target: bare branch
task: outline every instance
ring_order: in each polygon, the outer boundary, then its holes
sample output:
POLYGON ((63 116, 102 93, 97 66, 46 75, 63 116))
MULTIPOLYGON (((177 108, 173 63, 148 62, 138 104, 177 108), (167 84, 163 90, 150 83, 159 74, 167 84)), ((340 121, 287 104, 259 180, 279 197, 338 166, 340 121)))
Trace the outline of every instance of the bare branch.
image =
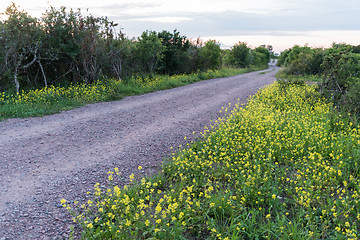
POLYGON ((34 64, 37 59, 37 57, 38 56, 34 55, 34 59, 30 62, 24 66, 20 68, 22 68, 25 69, 29 67, 34 64))
POLYGON ((40 67, 44 80, 45 87, 49 86, 47 84, 47 79, 45 73, 43 69, 43 67, 40 61, 41 60, 37 60, 38 63, 40 67))

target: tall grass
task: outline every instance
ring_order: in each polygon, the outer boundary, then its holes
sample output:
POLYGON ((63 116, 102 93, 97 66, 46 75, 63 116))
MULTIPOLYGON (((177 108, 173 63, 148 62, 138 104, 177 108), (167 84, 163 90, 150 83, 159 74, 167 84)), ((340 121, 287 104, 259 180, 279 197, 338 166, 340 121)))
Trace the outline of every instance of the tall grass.
POLYGON ((0 120, 11 118, 22 118, 34 116, 41 116, 51 114, 81 106, 85 104, 106 101, 119 100, 126 96, 137 95, 181 86, 207 79, 225 77, 252 71, 259 69, 238 69, 224 68, 220 70, 212 70, 186 75, 164 76, 140 77, 138 76, 123 80, 117 79, 107 79, 99 80, 90 85, 83 84, 71 85, 67 87, 57 87, 51 86, 46 88, 26 91, 23 91, 19 94, 4 92, 0 92, 0 120))
POLYGON ((283 69, 280 69, 275 76, 279 79, 287 79, 285 80, 290 82, 297 83, 304 83, 306 82, 319 83, 323 82, 323 76, 321 75, 306 75, 308 74, 300 75, 290 75, 285 73, 283 69))
MULTIPOLYGON (((144 178, 140 181, 134 181, 134 175, 129 176, 129 184, 122 187, 112 186, 102 190, 97 183, 88 203, 69 202, 64 199, 60 201, 74 216, 74 221, 82 227, 82 235, 84 239, 283 239, 358 239, 360 230, 360 127, 355 125, 345 116, 339 116, 330 104, 318 96, 313 86, 289 85, 285 86, 275 83, 259 92, 250 99, 246 107, 235 106, 226 119, 218 119, 216 125, 204 130, 202 139, 177 152, 165 162, 158 176, 144 178)), ((120 173, 116 168, 108 173, 110 183, 120 173)), ((221 111, 230 112, 231 106, 221 111)))

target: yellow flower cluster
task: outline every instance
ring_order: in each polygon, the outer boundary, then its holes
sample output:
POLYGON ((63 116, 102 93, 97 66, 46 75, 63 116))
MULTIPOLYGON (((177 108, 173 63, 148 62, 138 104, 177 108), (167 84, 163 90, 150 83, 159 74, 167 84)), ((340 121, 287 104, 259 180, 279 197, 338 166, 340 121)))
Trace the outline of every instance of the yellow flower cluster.
POLYGON ((152 75, 145 77, 135 76, 127 78, 123 81, 119 79, 105 79, 96 81, 91 84, 81 84, 71 85, 67 87, 57 87, 51 86, 41 89, 26 91, 22 91, 18 94, 12 94, 9 92, 0 92, 0 120, 8 118, 21 117, 39 116, 56 113, 56 112, 73 108, 88 103, 117 100, 130 95, 147 93, 152 91, 172 88, 181 86, 202 80, 240 74, 251 70, 249 69, 238 69, 224 68, 220 70, 210 70, 205 72, 193 73, 188 75, 184 74, 170 76, 164 75, 152 75))
POLYGON ((126 186, 121 190, 117 185, 100 194, 99 185, 95 186, 94 200, 83 208, 83 212, 75 214, 75 220, 83 226, 85 236, 101 239, 137 239, 141 238, 168 239, 253 239, 257 238, 266 239, 288 238, 297 239, 358 239, 360 230, 360 128, 343 116, 339 116, 325 100, 320 98, 312 86, 291 86, 285 89, 275 83, 252 97, 244 109, 237 105, 226 118, 217 120, 215 125, 204 131, 202 139, 187 148, 178 151, 163 166, 162 175, 135 182, 134 175, 130 175, 131 187, 126 186))
POLYGON ((107 94, 115 88, 121 83, 121 80, 114 79, 110 79, 106 81, 101 81, 99 80, 91 84, 81 84, 71 85, 68 87, 58 87, 52 86, 40 89, 33 90, 27 91, 22 91, 18 94, 11 94, 9 95, 4 92, 0 92, 0 105, 5 104, 29 104, 40 103, 47 104, 59 102, 65 100, 63 99, 75 100, 82 103, 91 102, 103 101, 107 94))

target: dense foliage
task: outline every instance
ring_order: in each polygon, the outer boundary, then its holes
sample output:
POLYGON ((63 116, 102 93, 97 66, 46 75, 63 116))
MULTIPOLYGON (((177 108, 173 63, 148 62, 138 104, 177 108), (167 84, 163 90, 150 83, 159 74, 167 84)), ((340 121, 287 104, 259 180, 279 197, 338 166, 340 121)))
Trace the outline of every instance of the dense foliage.
MULTIPOLYGON (((176 153, 165 163, 159 176, 144 178, 137 183, 134 179, 134 175, 130 175, 130 184, 123 187, 114 185, 104 190, 96 183, 93 194, 86 203, 72 203, 64 199, 60 202, 73 213, 75 222, 82 226, 83 239, 273 239, 358 239, 360 230, 360 129, 345 117, 337 115, 330 104, 320 97, 313 86, 291 85, 285 89, 279 84, 274 84, 252 97, 246 107, 241 108, 237 105, 228 118, 219 120, 215 131, 206 129, 203 134, 203 139, 176 153)), ((120 174, 116 168, 108 173, 110 182, 120 174)))
MULTIPOLYGON (((192 41, 175 30, 171 32, 165 30, 161 32, 145 31, 138 38, 128 39, 123 32, 117 30, 117 24, 104 17, 95 17, 88 14, 84 16, 80 11, 68 10, 64 7, 58 9, 51 7, 40 19, 34 18, 24 11, 19 10, 13 3, 6 10, 4 20, 0 20, 0 91, 13 89, 17 92, 25 88, 35 89, 49 86, 54 84, 58 85, 82 83, 90 84, 102 77, 122 79, 136 75, 144 76, 156 74, 165 74, 169 75, 189 73, 211 69, 215 70, 221 68, 223 64, 223 55, 219 45, 214 39, 204 43, 200 40, 192 41)), ((254 49, 254 56, 246 59, 236 59, 235 55, 227 65, 239 67, 248 67, 252 65, 266 65, 269 60, 267 56, 271 53, 262 49, 254 49)), ((245 45, 245 50, 250 57, 252 50, 245 45)), ((237 49, 235 47, 227 52, 231 55, 237 49)))
POLYGON ((322 77, 322 80, 319 84, 321 93, 326 96, 342 109, 348 112, 352 112, 358 115, 360 114, 360 108, 359 104, 360 100, 360 56, 359 52, 360 46, 354 46, 343 44, 336 44, 334 43, 332 47, 327 49, 313 49, 309 47, 302 47, 296 46, 283 52, 278 59, 278 65, 283 67, 282 72, 289 75, 318 75, 322 77))
POLYGON ((287 67, 284 71, 288 74, 292 74, 297 75, 306 74, 310 75, 315 74, 320 74, 324 71, 321 66, 325 53, 323 49, 314 49, 307 47, 294 46, 293 48, 286 50, 282 52, 278 60, 278 65, 287 67))
POLYGON ((225 61, 227 65, 238 67, 247 67, 251 65, 262 66, 266 66, 267 64, 270 60, 272 53, 272 46, 270 45, 267 46, 263 45, 256 48, 252 50, 246 45, 248 44, 243 42, 239 42, 233 46, 227 53, 225 57, 225 61))

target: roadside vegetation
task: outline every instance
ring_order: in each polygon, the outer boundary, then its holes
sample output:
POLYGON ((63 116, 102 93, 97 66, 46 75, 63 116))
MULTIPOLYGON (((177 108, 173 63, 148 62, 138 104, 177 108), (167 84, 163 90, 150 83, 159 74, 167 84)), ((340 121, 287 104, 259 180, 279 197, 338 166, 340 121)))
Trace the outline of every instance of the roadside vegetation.
POLYGON ((251 98, 246 106, 242 107, 238 105, 230 112, 231 106, 222 110, 229 113, 226 118, 217 120, 216 125, 205 129, 200 140, 180 149, 163 164, 161 172, 156 176, 146 177, 138 181, 134 179, 134 175, 120 177, 130 177, 125 186, 110 185, 113 179, 119 177, 118 168, 108 172, 110 187, 102 188, 96 183, 87 203, 70 202, 64 199, 60 202, 74 215, 74 221, 81 226, 83 239, 358 239, 360 228, 360 160, 360 128, 352 123, 348 117, 337 114, 332 105, 316 91, 316 86, 290 84, 285 87, 279 83, 274 83, 251 98))
POLYGON ((313 49, 309 47, 304 47, 296 46, 281 53, 278 61, 278 65, 284 68, 278 74, 278 78, 287 79, 287 81, 301 83, 308 81, 317 81, 320 93, 335 104, 339 108, 346 113, 350 113, 359 117, 360 115, 360 108, 359 104, 360 100, 360 46, 353 46, 345 44, 338 44, 334 43, 332 47, 327 49, 313 49))
POLYGON ((219 43, 214 40, 204 42, 200 39, 189 39, 175 30, 171 32, 165 30, 160 32, 150 31, 145 31, 137 38, 129 38, 119 29, 117 24, 104 17, 95 17, 89 14, 84 15, 79 11, 68 10, 64 7, 59 9, 53 8, 48 9, 40 19, 32 17, 24 11, 20 10, 15 4, 11 4, 6 10, 0 23, 0 120, 7 118, 37 116, 55 113, 64 110, 90 103, 101 101, 118 100, 125 96, 145 93, 180 86, 205 79, 229 76, 255 70, 267 69, 272 53, 272 47, 263 45, 252 49, 242 42, 237 43, 230 49, 222 50, 219 43))
POLYGON ((40 116, 57 113, 61 111, 70 109, 90 103, 119 100, 127 96, 143 94, 155 91, 173 88, 193 83, 199 81, 208 79, 225 77, 262 69, 253 67, 254 68, 223 68, 219 70, 209 70, 197 73, 176 75, 171 76, 163 75, 157 75, 144 77, 136 76, 124 80, 112 78, 113 79, 105 78, 94 82, 90 84, 79 83, 70 85, 65 87, 58 87, 52 86, 45 88, 33 90, 22 91, 18 94, 4 92, 0 93, 0 120, 17 117, 18 118, 40 116))

